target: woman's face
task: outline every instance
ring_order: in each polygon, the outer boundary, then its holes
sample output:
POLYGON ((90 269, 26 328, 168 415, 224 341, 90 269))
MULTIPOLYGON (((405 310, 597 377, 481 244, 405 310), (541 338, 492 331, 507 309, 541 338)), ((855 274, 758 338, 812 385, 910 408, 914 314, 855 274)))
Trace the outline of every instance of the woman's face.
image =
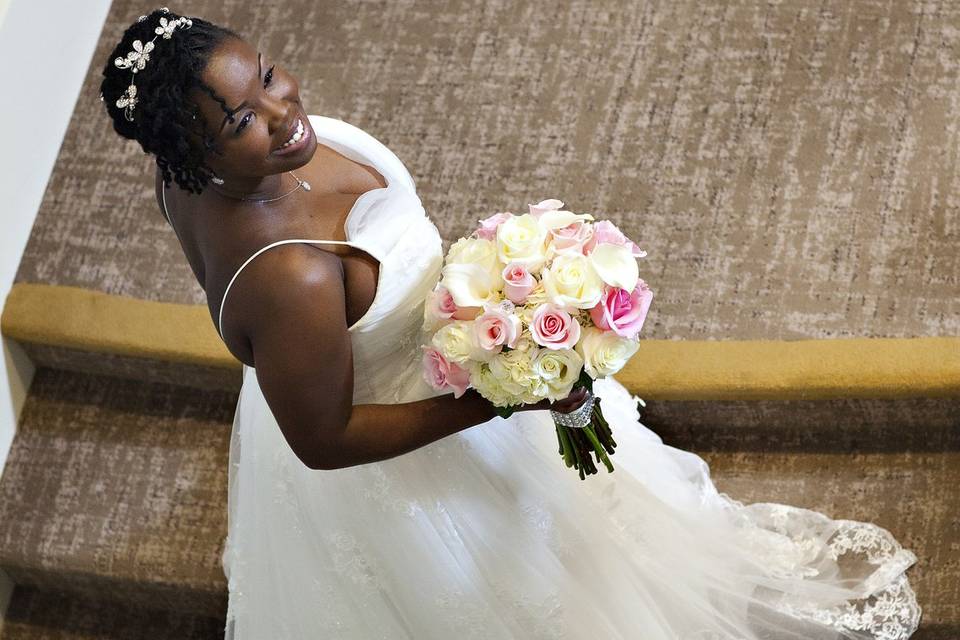
POLYGON ((299 86, 296 79, 266 53, 258 51, 243 40, 228 37, 214 52, 203 74, 203 79, 227 104, 233 115, 232 122, 219 103, 203 90, 194 89, 191 97, 199 108, 206 124, 207 131, 224 155, 207 152, 206 163, 219 176, 236 184, 255 185, 258 179, 302 167, 310 161, 317 147, 315 134, 300 101, 299 86), (302 122, 304 132, 299 142, 286 149, 280 148, 296 132, 298 118, 302 122))

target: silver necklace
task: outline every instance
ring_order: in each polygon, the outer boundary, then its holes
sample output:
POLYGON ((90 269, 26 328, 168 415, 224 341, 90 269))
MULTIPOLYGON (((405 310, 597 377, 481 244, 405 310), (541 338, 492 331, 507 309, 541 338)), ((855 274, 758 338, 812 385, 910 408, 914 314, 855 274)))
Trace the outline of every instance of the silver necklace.
POLYGON ((258 199, 232 196, 221 191, 217 190, 216 191, 227 197, 240 200, 254 202, 262 203, 275 201, 281 199, 290 195, 302 187, 306 191, 311 191, 311 186, 306 180, 300 180, 291 170, 289 173, 297 180, 298 184, 293 189, 282 195, 277 197, 265 199, 258 199))

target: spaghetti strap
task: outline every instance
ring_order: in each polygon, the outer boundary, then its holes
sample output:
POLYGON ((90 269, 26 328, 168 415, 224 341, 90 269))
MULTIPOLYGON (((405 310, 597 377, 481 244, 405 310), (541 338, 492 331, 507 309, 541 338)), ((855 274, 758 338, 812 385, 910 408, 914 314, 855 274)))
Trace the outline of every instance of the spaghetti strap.
POLYGON ((163 213, 169 224, 173 227, 173 225, 167 209, 165 198, 166 187, 161 184, 162 207, 163 213))
POLYGON ((255 258, 262 253, 269 249, 283 244, 294 243, 321 243, 353 245, 351 241, 323 240, 303 239, 287 239, 274 242, 263 247, 246 259, 236 271, 228 283, 221 300, 218 316, 217 328, 221 338, 223 341, 222 324, 222 319, 225 302, 229 291, 233 283, 242 270, 255 258))

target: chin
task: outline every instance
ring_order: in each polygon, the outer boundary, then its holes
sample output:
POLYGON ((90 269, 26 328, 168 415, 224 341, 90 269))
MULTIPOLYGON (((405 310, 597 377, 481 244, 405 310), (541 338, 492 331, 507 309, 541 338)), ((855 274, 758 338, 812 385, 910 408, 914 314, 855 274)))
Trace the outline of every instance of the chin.
POLYGON ((315 136, 311 134, 311 139, 305 152, 305 158, 303 162, 302 161, 298 168, 303 167, 310 163, 314 156, 316 152, 318 145, 315 136))

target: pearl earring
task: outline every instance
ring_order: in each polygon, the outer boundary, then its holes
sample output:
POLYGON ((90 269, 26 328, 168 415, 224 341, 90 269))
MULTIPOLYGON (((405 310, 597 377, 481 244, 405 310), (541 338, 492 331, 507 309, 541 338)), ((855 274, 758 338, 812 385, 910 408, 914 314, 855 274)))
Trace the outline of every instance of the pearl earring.
POLYGON ((214 175, 214 176, 211 177, 211 181, 216 184, 220 185, 224 184, 224 180, 214 175))

